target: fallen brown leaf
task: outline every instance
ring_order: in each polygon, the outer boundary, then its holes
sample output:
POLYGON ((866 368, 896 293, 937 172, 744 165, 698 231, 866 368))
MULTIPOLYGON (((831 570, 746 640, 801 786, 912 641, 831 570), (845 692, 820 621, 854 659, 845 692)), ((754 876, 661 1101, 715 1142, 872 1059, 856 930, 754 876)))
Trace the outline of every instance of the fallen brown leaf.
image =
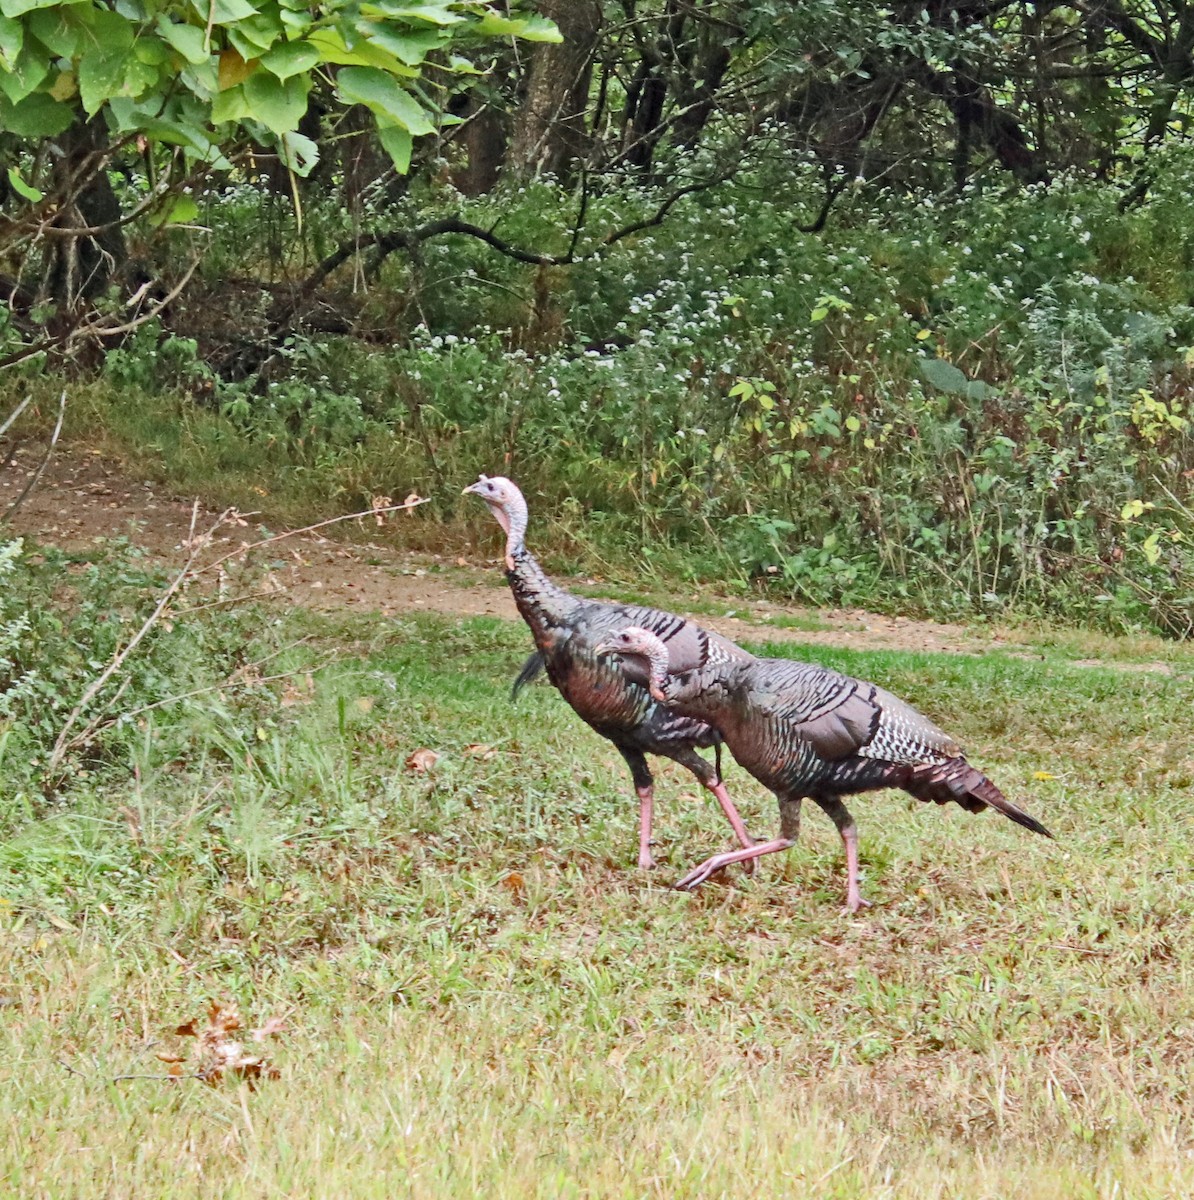
POLYGON ((436 752, 428 748, 420 748, 412 753, 405 761, 406 768, 418 773, 426 773, 438 762, 440 755, 436 752))
POLYGON ((407 516, 413 516, 414 506, 423 498, 415 491, 411 491, 405 499, 403 503, 408 506, 407 511, 407 516))
POLYGON ((494 747, 484 744, 470 744, 464 747, 463 753, 467 756, 486 761, 495 757, 497 752, 494 747))

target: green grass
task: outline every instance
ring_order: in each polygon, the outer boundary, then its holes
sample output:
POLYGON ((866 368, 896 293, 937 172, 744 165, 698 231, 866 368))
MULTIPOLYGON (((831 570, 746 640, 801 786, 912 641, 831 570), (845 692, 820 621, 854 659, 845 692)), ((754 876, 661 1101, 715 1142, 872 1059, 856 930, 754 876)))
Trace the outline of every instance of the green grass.
MULTIPOLYGON (((661 772, 656 873, 634 868, 636 806, 620 759, 544 686, 510 706, 505 692, 526 648, 525 631, 496 621, 287 619, 346 656, 317 675, 314 693, 269 714, 193 704, 160 712, 102 771, 55 803, 8 793, 0 811, 0 1194, 36 1197, 387 1197, 1176 1197, 1190 1194, 1194 984, 1191 678, 1073 667, 1063 661, 779 648, 872 678, 914 701, 963 739, 973 758, 1058 834, 1051 844, 993 816, 922 806, 891 792, 857 799, 869 912, 843 918, 843 866, 833 826, 811 811, 798 849, 763 861, 757 875, 682 896, 666 884, 729 840, 718 811, 679 771, 661 772), (249 1024, 285 1014, 288 1030, 270 1051, 283 1074, 256 1089, 119 1077, 161 1073, 173 1026, 199 1013, 209 997, 236 999, 249 1024), (426 775, 403 768, 407 755, 425 745, 443 756, 426 775), (497 748, 488 760, 465 752, 474 742, 497 748)), ((754 833, 776 828, 775 801, 732 766, 728 780, 754 833)))

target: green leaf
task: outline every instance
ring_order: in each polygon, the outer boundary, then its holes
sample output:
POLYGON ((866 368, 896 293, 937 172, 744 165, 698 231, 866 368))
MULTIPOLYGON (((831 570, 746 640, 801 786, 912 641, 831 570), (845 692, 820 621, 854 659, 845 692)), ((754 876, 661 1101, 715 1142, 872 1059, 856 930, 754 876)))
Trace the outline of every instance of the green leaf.
POLYGON ((205 29, 210 15, 216 24, 227 26, 246 19, 257 14, 258 10, 246 0, 191 0, 192 6, 204 23, 205 29))
POLYGON ((321 61, 321 54, 311 43, 304 41, 297 41, 279 44, 261 57, 260 64, 282 81, 294 75, 308 72, 321 61))
POLYGON ((121 94, 131 95, 131 90, 126 90, 127 71, 130 64, 127 50, 96 50, 80 58, 77 75, 81 100, 85 111, 90 117, 97 113, 106 101, 121 94))
POLYGON ((214 124, 240 121, 249 116, 249 107, 245 94, 243 85, 238 84, 220 91, 213 100, 211 110, 211 119, 214 124))
POLYGON ((404 175, 409 169, 412 151, 413 140, 409 131, 396 125, 378 128, 378 137, 383 147, 390 156, 398 172, 404 175))
POLYGON ((247 60, 256 59, 273 47, 283 35, 280 24, 269 18, 259 14, 238 23, 226 30, 229 42, 247 60))
POLYGON ((14 18, 38 9, 58 7, 62 0, 0 0, 0 15, 7 17, 14 18))
POLYGON ((318 147, 314 141, 295 131, 286 131, 279 139, 279 149, 282 162, 297 175, 306 176, 319 159, 318 147))
POLYGON ((22 48, 24 36, 24 26, 6 16, 0 16, 0 69, 11 71, 22 48))
POLYGON ((48 75, 50 64, 43 50, 35 49, 27 42, 20 54, 13 70, 0 72, 0 89, 14 104, 20 101, 38 88, 48 75))
POLYGON ((407 65, 416 66, 424 62, 428 54, 440 48, 450 35, 439 29, 430 29, 419 31, 412 30, 400 33, 394 31, 390 26, 377 22, 363 22, 361 26, 370 43, 390 52, 407 65))
POLYGON ((413 135, 431 134, 434 127, 426 112, 410 94, 399 86, 393 78, 382 70, 366 67, 348 67, 337 73, 336 82, 339 93, 347 102, 364 104, 378 116, 385 119, 385 123, 404 127, 413 135))
POLYGON ((80 29, 77 23, 70 19, 70 11, 61 9, 51 10, 42 9, 31 13, 26 19, 28 29, 41 43, 55 55, 65 58, 73 58, 77 51, 80 39, 80 29))
POLYGON ((853 415, 848 415, 844 422, 847 429, 851 432, 858 432, 861 428, 861 423, 858 417, 853 415))
POLYGON ((920 371, 923 378, 940 391, 950 394, 965 394, 969 382, 964 373, 954 365, 942 359, 934 358, 921 360, 920 371))
POLYGON ((1160 558, 1161 552, 1159 545, 1160 534, 1157 530, 1148 536, 1142 545, 1142 550, 1149 565, 1156 565, 1160 558))
POLYGON ((189 63, 197 65, 208 60, 210 53, 205 44, 204 31, 196 26, 172 22, 163 15, 158 17, 157 28, 161 37, 189 63))
POLYGON ((486 14, 475 28, 477 32, 484 36, 500 36, 507 35, 530 41, 553 43, 561 43, 564 39, 553 22, 541 16, 533 15, 512 18, 503 16, 491 12, 486 14))
POLYGON ((310 80, 302 75, 283 81, 263 70, 256 70, 246 81, 243 86, 250 117, 259 120, 275 133, 282 134, 295 129, 306 112, 310 80))
POLYGON ((414 19, 421 20, 440 26, 457 24, 465 20, 464 16, 450 10, 447 4, 412 4, 404 3, 400 0, 372 0, 360 6, 362 16, 380 16, 399 20, 414 19))
POLYGON ((194 221, 200 216, 200 209, 194 198, 189 195, 180 195, 168 197, 150 219, 153 224, 159 227, 171 224, 189 223, 194 221))
POLYGON ((13 104, 6 98, 0 96, 0 129, 20 137, 38 138, 56 136, 70 126, 74 119, 72 106, 56 101, 45 93, 34 93, 13 104))
POLYGON ((810 320, 814 323, 818 323, 825 320, 828 314, 828 308, 824 306, 819 305, 812 310, 810 314, 810 320))
POLYGON ((13 190, 25 199, 35 203, 41 201, 44 197, 44 193, 24 181, 17 166, 8 167, 8 181, 13 190))
POLYGON ((392 76, 416 77, 418 72, 403 65, 392 53, 363 40, 355 41, 351 50, 340 31, 334 29, 316 29, 310 35, 308 40, 317 47, 326 63, 355 66, 374 67, 392 76))

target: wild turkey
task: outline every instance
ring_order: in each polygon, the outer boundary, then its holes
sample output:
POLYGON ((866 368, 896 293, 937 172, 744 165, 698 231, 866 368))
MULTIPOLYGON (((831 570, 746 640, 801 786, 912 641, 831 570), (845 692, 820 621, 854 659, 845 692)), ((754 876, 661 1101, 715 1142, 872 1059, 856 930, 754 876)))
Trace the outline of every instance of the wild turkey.
POLYGON ((684 670, 706 660, 732 662, 750 657, 734 644, 673 614, 644 607, 600 602, 572 595, 551 582, 524 543, 528 510, 522 493, 508 478, 482 476, 464 492, 479 496, 487 505, 507 535, 505 559, 508 579, 519 611, 529 627, 537 648, 515 682, 515 692, 543 666, 555 687, 584 721, 614 744, 629 767, 640 803, 640 839, 638 865, 645 869, 655 866, 650 848, 653 813, 653 778, 645 754, 668 757, 687 768, 717 799, 743 849, 754 845, 720 778, 720 735, 705 722, 676 715, 654 701, 646 690, 647 674, 640 666, 624 666, 595 654, 598 643, 629 623, 649 629, 660 638, 664 659, 673 669, 684 670), (716 767, 695 752, 697 747, 717 750, 716 767))
POLYGON ((711 857, 674 886, 692 890, 726 866, 792 847, 798 836, 802 799, 811 798, 829 815, 843 839, 847 863, 847 910, 852 913, 868 903, 859 894, 857 832, 841 796, 887 787, 899 787, 921 801, 955 802, 972 813, 990 807, 1037 834, 1053 837, 1043 825, 1008 801, 990 780, 966 761, 959 746, 925 717, 882 688, 815 665, 781 659, 751 657, 727 662, 706 654, 695 668, 677 672, 660 640, 649 629, 632 627, 621 630, 597 648, 597 654, 640 663, 647 673, 651 695, 679 715, 708 722, 720 731, 737 762, 778 797, 782 821, 778 839, 711 857))

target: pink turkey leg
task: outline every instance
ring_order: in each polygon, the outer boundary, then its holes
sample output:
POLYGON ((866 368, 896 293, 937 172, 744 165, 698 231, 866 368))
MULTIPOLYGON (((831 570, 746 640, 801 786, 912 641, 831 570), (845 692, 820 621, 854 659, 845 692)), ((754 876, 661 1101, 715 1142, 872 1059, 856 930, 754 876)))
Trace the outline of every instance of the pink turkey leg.
POLYGON ((651 849, 651 842, 653 818, 653 789, 651 785, 644 787, 635 787, 640 800, 640 839, 638 865, 640 869, 652 869, 655 865, 651 849))
MULTIPOLYGON (((716 798, 732 828, 741 846, 745 849, 752 848, 755 844, 754 840, 749 834, 723 782, 706 785, 716 798)), ((752 858, 744 860, 746 864, 744 868, 747 873, 753 874, 756 862, 752 858)))
POLYGON ((855 825, 851 824, 841 830, 847 861, 847 888, 848 892, 845 913, 853 914, 863 907, 870 907, 871 903, 861 898, 859 886, 858 837, 855 825))
POLYGON ((672 886, 678 890, 692 890, 704 883, 713 874, 727 866, 737 863, 750 861, 759 857, 791 848, 796 842, 792 839, 782 837, 763 843, 756 843, 742 850, 722 853, 711 857, 672 886))

